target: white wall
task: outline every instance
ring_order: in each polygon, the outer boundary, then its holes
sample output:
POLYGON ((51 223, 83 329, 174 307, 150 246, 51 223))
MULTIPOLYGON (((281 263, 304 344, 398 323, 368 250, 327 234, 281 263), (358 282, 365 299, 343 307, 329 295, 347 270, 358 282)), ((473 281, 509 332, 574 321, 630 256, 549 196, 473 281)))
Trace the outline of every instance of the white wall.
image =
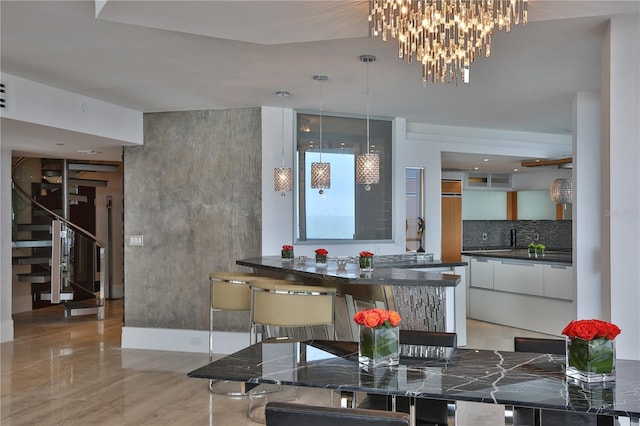
POLYGON ((7 96, 9 100, 7 109, 2 111, 2 117, 10 119, 98 136, 138 145, 143 145, 142 112, 132 110, 28 80, 23 79, 3 72, 2 78, 7 87, 7 96))

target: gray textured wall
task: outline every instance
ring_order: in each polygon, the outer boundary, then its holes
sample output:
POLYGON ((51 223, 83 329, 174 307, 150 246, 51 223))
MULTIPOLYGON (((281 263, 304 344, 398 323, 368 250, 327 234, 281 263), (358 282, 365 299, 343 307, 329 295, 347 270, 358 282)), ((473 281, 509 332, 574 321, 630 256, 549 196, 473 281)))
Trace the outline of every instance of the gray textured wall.
MULTIPOLYGON (((194 329, 207 329, 209 306, 209 273, 213 271, 243 270, 235 265, 235 259, 260 256, 261 246, 261 108, 153 113, 144 115, 144 146, 124 148, 125 258, 125 326, 132 327, 194 329), (143 247, 128 246, 129 235, 144 235, 143 247)), ((222 328, 247 330, 246 316, 231 315, 222 328)))

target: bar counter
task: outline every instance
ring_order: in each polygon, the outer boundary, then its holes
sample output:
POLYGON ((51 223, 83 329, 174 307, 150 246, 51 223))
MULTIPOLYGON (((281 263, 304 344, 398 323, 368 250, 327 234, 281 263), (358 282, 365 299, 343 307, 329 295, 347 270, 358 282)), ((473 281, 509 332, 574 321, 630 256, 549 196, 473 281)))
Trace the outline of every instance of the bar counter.
POLYGON ((465 262, 445 262, 438 260, 418 260, 414 254, 375 256, 373 271, 365 272, 360 270, 357 257, 329 257, 325 266, 318 266, 313 258, 307 258, 303 265, 296 257, 293 261, 284 261, 278 256, 268 256, 237 260, 238 265, 254 268, 260 274, 309 284, 336 288, 338 292, 336 303, 336 336, 339 340, 356 341, 358 337, 357 327, 351 318, 358 310, 375 307, 397 310, 403 319, 400 325, 401 329, 457 332, 459 345, 466 345, 466 298, 464 282, 464 272, 465 262), (347 261, 344 268, 338 268, 338 260, 347 261))

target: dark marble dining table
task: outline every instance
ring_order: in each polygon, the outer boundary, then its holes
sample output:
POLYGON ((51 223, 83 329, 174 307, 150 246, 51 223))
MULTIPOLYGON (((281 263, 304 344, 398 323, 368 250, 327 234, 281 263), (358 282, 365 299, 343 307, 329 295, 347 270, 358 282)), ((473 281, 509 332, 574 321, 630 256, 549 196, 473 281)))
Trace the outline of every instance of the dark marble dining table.
POLYGON ((567 378, 564 373, 565 360, 563 356, 548 354, 401 345, 400 365, 371 368, 366 368, 358 362, 358 343, 321 340, 296 341, 286 340, 265 340, 188 373, 189 377, 244 382, 250 387, 264 383, 328 389, 347 392, 360 392, 459 401, 468 401, 564 411, 586 412, 601 415, 628 418, 631 424, 637 425, 640 417, 640 361, 617 359, 616 364, 616 380, 612 382, 589 384, 567 378))

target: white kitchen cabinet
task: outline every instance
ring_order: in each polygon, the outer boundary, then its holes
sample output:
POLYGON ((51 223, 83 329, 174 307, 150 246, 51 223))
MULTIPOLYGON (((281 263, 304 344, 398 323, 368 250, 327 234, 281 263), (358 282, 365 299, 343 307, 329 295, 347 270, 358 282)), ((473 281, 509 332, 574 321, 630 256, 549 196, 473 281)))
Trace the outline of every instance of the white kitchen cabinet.
POLYGON ((471 279, 470 283, 472 287, 477 287, 490 289, 494 289, 494 264, 496 261, 490 259, 473 257, 471 260, 471 279))
POLYGON ((574 290, 575 286, 573 276, 574 273, 572 265, 566 265, 544 264, 544 296, 549 297, 570 300, 574 300, 574 290))
POLYGON ((543 265, 528 261, 504 260, 495 262, 494 267, 494 284, 493 288, 497 290, 539 296, 543 296, 544 292, 543 279, 543 265))

